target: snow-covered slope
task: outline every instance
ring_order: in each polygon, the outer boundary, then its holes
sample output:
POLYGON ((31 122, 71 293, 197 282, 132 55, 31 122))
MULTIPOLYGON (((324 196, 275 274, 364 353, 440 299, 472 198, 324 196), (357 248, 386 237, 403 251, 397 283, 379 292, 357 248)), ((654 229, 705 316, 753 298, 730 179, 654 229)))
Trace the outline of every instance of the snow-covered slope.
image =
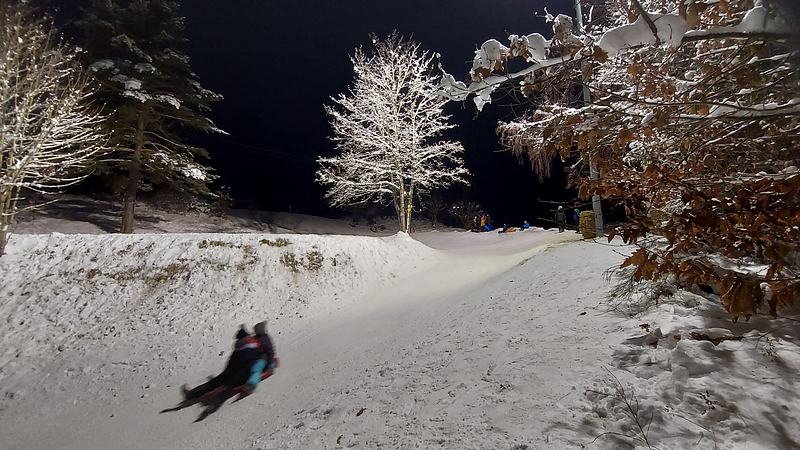
POLYGON ((402 234, 381 239, 360 236, 176 234, 148 235, 13 235, 8 255, 1 258, 0 315, 5 320, 0 333, 0 382, 6 395, 25 396, 26 375, 31 371, 47 373, 57 369, 48 364, 59 364, 58 370, 83 372, 102 377, 117 374, 113 367, 142 365, 168 373, 192 360, 199 349, 225 342, 238 324, 266 319, 286 330, 299 320, 318 320, 357 298, 360 290, 394 280, 433 263, 438 257, 436 252, 402 234))
POLYGON ((3 285, 0 336, 4 350, 0 386, 0 434, 3 448, 249 448, 272 449, 343 448, 561 449, 582 448, 647 448, 634 419, 616 387, 624 389, 653 448, 789 449, 800 443, 800 396, 795 388, 800 352, 796 319, 757 319, 733 325, 713 300, 679 291, 651 309, 629 316, 607 308, 604 270, 621 262, 628 247, 574 242, 575 234, 528 231, 513 234, 431 233, 416 235, 427 247, 406 237, 281 236, 292 244, 281 247, 275 235, 15 236, 10 257, 0 260, 0 268, 12 283, 3 285), (198 408, 159 415, 179 399, 178 384, 199 382, 222 367, 237 323, 257 321, 268 315, 281 361, 280 370, 247 399, 227 406, 197 425, 198 408), (290 250, 300 262, 296 274, 280 258, 290 250), (318 249, 325 257, 322 267, 315 271, 310 254, 318 249), (707 341, 726 336, 742 336, 742 340, 707 341))

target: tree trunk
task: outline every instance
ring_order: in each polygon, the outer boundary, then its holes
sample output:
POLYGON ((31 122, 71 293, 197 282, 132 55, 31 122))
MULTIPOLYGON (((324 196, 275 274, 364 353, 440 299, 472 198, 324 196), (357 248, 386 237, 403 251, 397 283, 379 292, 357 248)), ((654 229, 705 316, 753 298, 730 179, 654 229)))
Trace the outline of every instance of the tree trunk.
POLYGON ((406 220, 405 209, 406 211, 405 204, 406 198, 405 191, 405 187, 401 179, 400 185, 399 200, 399 219, 400 231, 406 232, 406 223, 405 218, 406 220))
POLYGON ((135 205, 141 173, 141 160, 144 143, 144 113, 140 111, 138 121, 133 155, 129 165, 129 176, 124 195, 123 211, 121 233, 133 234, 135 222, 134 217, 135 205))
POLYGON ((15 204, 14 199, 15 195, 14 190, 9 188, 5 190, 0 190, 0 257, 4 255, 10 232, 11 224, 13 220, 13 208, 15 208, 15 204))
POLYGON ((409 190, 406 201, 406 214, 405 223, 406 227, 405 232, 410 234, 411 229, 413 206, 413 193, 414 189, 412 184, 409 188, 409 190))
POLYGON ((5 253, 5 248, 8 241, 8 228, 6 224, 0 224, 0 257, 2 257, 5 253))

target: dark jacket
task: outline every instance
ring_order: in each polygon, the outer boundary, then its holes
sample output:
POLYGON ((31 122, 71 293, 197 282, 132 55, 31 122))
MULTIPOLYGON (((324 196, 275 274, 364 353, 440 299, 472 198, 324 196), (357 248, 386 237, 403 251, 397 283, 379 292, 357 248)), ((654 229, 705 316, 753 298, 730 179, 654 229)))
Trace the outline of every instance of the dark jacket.
POLYGON ((558 210, 555 215, 555 219, 557 223, 565 223, 566 221, 564 210, 562 209, 563 210, 558 210))
POLYGON ((247 335, 246 333, 240 333, 234 346, 234 350, 229 358, 225 368, 221 373, 207 382, 190 390, 185 391, 184 395, 186 400, 199 398, 219 387, 226 386, 230 388, 244 384, 248 379, 252 365, 261 358, 260 341, 254 336, 247 335))
POLYGON ((256 335, 255 338, 259 344, 259 357, 264 359, 268 364, 274 360, 275 355, 275 351, 273 343, 271 339, 267 333, 262 335, 256 335))
POLYGON ((243 370, 248 370, 256 360, 260 358, 261 354, 260 347, 260 342, 258 337, 248 335, 238 340, 237 340, 234 347, 234 351, 230 357, 224 372, 234 373, 243 370))

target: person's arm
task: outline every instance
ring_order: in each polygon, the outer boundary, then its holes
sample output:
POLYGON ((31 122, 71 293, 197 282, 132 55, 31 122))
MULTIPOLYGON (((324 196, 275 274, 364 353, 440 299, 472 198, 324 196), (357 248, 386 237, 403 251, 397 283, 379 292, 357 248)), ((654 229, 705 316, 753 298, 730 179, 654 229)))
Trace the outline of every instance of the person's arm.
POLYGON ((267 348, 265 354, 267 362, 270 363, 274 361, 275 355, 275 350, 274 345, 272 340, 268 335, 267 340, 267 344, 268 342, 267 348))

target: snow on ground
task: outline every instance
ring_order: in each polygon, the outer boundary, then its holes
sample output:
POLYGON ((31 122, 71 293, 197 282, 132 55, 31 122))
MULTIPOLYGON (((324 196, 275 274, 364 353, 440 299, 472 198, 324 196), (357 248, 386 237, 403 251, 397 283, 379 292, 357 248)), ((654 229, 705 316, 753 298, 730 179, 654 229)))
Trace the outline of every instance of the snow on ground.
POLYGON ((653 448, 797 448, 799 440, 797 379, 798 351, 797 322, 756 319, 734 325, 711 300, 680 291, 632 317, 604 304, 608 286, 602 272, 620 262, 627 249, 576 241, 576 234, 537 230, 513 233, 430 232, 390 237, 266 235, 13 236, 9 255, 0 260, 3 276, 0 339, 4 352, 1 367, 0 431, 4 448, 500 448, 645 448, 615 386, 639 401, 639 420, 653 448), (238 322, 254 323, 267 315, 281 361, 281 368, 249 398, 226 406, 201 423, 192 423, 200 411, 194 408, 160 416, 157 412, 176 403, 181 382, 196 383, 222 367, 238 322), (711 342, 692 338, 738 335, 745 339, 711 342), (325 257, 321 267, 317 268, 315 250, 325 257))
POLYGON ((612 447, 624 442, 645 446, 645 437, 656 448, 677 448, 800 449, 800 396, 797 391, 800 368, 800 322, 797 315, 776 320, 763 316, 734 324, 716 299, 710 299, 678 289, 674 294, 661 297, 659 304, 634 318, 632 323, 639 323, 641 329, 614 349, 614 368, 588 392, 581 408, 587 416, 583 424, 585 433, 597 435, 606 432, 621 433, 605 435, 601 447, 612 447), (625 397, 634 405, 635 415, 625 402, 625 397), (634 415, 644 428, 644 432, 635 425, 634 415))
MULTIPOLYGON (((147 203, 138 203, 136 210, 136 233, 239 233, 322 234, 389 236, 397 226, 394 221, 383 219, 373 224, 362 221, 333 219, 294 213, 245 210, 231 210, 223 215, 208 214, 195 210, 180 212, 168 211, 147 203)), ((101 234, 118 232, 120 226, 121 206, 119 202, 107 201, 69 195, 62 195, 57 201, 40 208, 22 212, 17 216, 13 231, 20 234, 44 234, 52 232, 71 234, 101 234)), ((421 221, 416 225, 420 230, 430 228, 421 221)))
MULTIPOLYGON (((228 338, 230 327, 259 318, 268 318, 285 326, 303 318, 320 318, 345 305, 367 287, 385 283, 432 263, 437 257, 434 251, 402 234, 387 238, 299 235, 179 235, 51 235, 12 235, 7 257, 0 258, 2 312, 6 322, 0 338, 0 384, 16 396, 24 395, 25 390, 13 391, 25 369, 37 370, 58 351, 71 362, 110 348, 122 365, 133 364, 127 359, 158 355, 158 361, 146 364, 170 371, 190 347, 228 338)), ((106 363, 99 359, 96 366, 82 367, 83 374, 96 369, 102 373, 106 363)), ((77 370, 68 366, 63 370, 77 370)))

